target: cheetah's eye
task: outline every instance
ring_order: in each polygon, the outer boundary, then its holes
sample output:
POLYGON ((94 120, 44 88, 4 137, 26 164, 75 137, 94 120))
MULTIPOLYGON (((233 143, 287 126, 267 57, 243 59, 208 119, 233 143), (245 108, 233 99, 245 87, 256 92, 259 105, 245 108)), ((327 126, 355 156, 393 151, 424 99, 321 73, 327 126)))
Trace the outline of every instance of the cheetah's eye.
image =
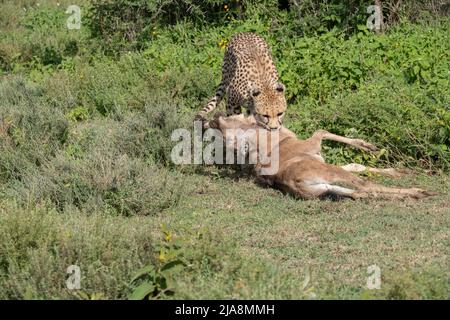
POLYGON ((275 86, 276 91, 280 92, 284 92, 285 88, 283 84, 279 83, 277 83, 276 88, 275 86))
POLYGON ((280 117, 285 113, 281 112, 277 114, 277 117, 280 117))

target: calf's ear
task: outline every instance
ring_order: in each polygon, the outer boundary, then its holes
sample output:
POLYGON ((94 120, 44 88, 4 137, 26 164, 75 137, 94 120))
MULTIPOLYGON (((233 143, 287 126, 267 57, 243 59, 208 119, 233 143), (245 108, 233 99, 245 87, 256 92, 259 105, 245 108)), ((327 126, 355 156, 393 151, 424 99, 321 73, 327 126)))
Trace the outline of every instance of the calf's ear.
POLYGON ((225 117, 226 115, 222 112, 216 112, 213 117, 215 118, 213 119, 217 119, 221 117, 225 117))
POLYGON ((220 128, 226 127, 227 122, 226 121, 224 117, 219 117, 217 120, 220 128))

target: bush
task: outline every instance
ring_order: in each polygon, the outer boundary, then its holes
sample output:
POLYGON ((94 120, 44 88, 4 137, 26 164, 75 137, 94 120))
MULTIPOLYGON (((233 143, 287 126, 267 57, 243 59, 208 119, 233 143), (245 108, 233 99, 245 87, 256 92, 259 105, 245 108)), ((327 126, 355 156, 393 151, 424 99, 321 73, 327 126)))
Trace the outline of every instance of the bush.
MULTIPOLYGON (((86 51, 94 50, 87 42, 87 28, 82 28, 79 30, 69 30, 66 26, 66 21, 68 16, 65 12, 66 8, 61 5, 56 0, 54 3, 48 2, 41 3, 33 1, 28 1, 22 4, 18 2, 14 5, 8 4, 2 4, 2 10, 0 14, 0 21, 4 20, 9 22, 5 26, 6 32, 0 33, 0 70, 11 72, 26 69, 36 69, 45 66, 49 66, 53 68, 59 66, 64 60, 72 57, 79 53, 79 47, 87 45, 86 51)), ((85 1, 81 1, 81 7, 85 1)))
POLYGON ((109 52, 125 50, 139 49, 144 47, 148 41, 152 41, 156 34, 156 27, 161 24, 174 24, 185 19, 188 19, 195 22, 212 22, 212 17, 216 17, 222 8, 222 1, 218 0, 210 0, 206 1, 190 0, 138 1, 121 0, 109 1, 95 0, 92 4, 89 11, 89 26, 93 36, 102 40, 105 49, 109 52))
MULTIPOLYGON (((449 92, 445 88, 450 87, 448 76, 448 59, 441 59, 448 56, 448 35, 445 23, 438 28, 434 27, 406 25, 392 29, 384 35, 373 35, 362 32, 347 39, 328 33, 316 38, 305 38, 286 41, 277 51, 281 76, 287 87, 287 94, 291 103, 289 127, 304 137, 321 127, 342 135, 357 135, 366 138, 387 149, 386 159, 390 162, 401 162, 408 165, 421 165, 428 168, 449 168, 450 154, 448 111, 449 92)), ((347 161, 357 155, 340 147, 338 151, 347 161)), ((341 158, 338 154, 334 154, 334 160, 341 158)))
POLYGON ((74 210, 69 211, 64 216, 44 204, 38 205, 37 208, 24 208, 12 202, 0 202, 0 299, 124 299, 129 289, 127 284, 132 276, 133 271, 149 261, 152 257, 153 247, 152 239, 148 235, 155 229, 153 225, 141 219, 117 218, 97 212, 90 215, 74 210), (67 268, 72 265, 78 265, 81 270, 81 290, 70 290, 66 289, 67 268))
MULTIPOLYGON (((95 0, 89 8, 88 23, 93 37, 102 41, 103 49, 110 53, 115 53, 126 50, 142 49, 157 38, 161 26, 173 26, 187 21, 198 27, 224 26, 234 21, 244 22, 253 18, 273 24, 274 28, 283 28, 287 36, 311 36, 326 33, 334 30, 346 35, 350 35, 359 31, 359 25, 365 25, 368 18, 367 7, 374 4, 371 0, 354 0, 344 3, 340 0, 312 1, 287 1, 275 0, 255 1, 251 0, 237 1, 230 1, 210 0, 206 1, 190 0, 139 1, 117 0, 102 1, 95 0)), ((448 16, 448 6, 445 0, 437 1, 414 1, 404 2, 392 0, 382 2, 385 27, 393 25, 402 19, 413 20, 429 20, 426 13, 436 16, 448 16)))
POLYGON ((42 88, 28 85, 19 78, 0 87, 0 95, 3 102, 0 106, 1 140, 0 178, 3 183, 0 194, 25 202, 51 201, 62 211, 73 206, 88 211, 105 210, 124 215, 140 214, 145 215, 157 213, 176 204, 181 194, 179 175, 162 170, 161 166, 166 165, 170 166, 170 152, 171 148, 170 133, 181 124, 177 118, 174 106, 160 105, 144 106, 141 114, 129 114, 126 110, 114 115, 122 120, 106 119, 70 122, 60 109, 56 109, 45 102, 42 88))

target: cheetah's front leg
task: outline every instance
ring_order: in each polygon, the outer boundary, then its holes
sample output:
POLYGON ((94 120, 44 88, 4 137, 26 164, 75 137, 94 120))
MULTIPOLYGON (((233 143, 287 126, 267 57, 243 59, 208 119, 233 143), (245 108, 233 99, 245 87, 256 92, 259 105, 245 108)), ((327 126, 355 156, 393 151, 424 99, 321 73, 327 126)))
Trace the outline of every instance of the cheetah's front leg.
POLYGON ((227 116, 238 115, 242 113, 241 109, 241 105, 239 99, 233 98, 235 97, 230 97, 227 101, 226 110, 227 116))

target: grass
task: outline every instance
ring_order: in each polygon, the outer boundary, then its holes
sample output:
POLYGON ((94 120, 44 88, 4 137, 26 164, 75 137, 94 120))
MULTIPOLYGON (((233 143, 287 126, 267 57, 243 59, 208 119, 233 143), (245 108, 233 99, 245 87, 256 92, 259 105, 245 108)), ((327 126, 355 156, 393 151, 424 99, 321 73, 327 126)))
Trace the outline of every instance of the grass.
POLYGON ((450 182, 448 171, 449 122, 446 54, 447 24, 402 24, 379 36, 365 34, 341 37, 333 31, 316 36, 281 37, 291 25, 253 18, 201 29, 186 22, 169 27, 158 26, 157 34, 142 50, 106 55, 102 50, 102 39, 91 38, 86 29, 70 32, 59 27, 66 18, 54 0, 37 5, 36 0, 1 3, 0 68, 0 299, 127 299, 141 281, 131 282, 138 269, 151 266, 157 269, 178 259, 184 264, 162 276, 173 285, 173 295, 162 293, 157 298, 224 299, 449 299, 449 274, 448 266, 450 182), (318 128, 365 139, 387 150, 380 158, 331 143, 324 146, 325 158, 331 163, 357 162, 377 166, 410 167, 412 173, 396 180, 371 175, 369 179, 388 185, 418 187, 437 192, 439 196, 419 201, 385 201, 369 199, 360 201, 296 200, 273 189, 259 187, 248 174, 235 168, 210 166, 175 166, 170 159, 172 130, 191 127, 192 117, 214 92, 223 51, 217 43, 235 32, 255 30, 268 38, 290 96, 286 125, 304 139, 318 128), (75 264, 81 267, 81 290, 67 290, 67 267, 75 264), (368 266, 376 264, 381 270, 381 290, 367 289, 368 266), (356 51, 372 52, 372 46, 383 46, 372 61, 353 59, 356 51), (430 68, 416 70, 415 66, 440 56, 430 68), (363 76, 345 73, 356 66, 362 70, 363 76), (344 53, 327 55, 329 47, 344 53), (400 40, 405 49, 396 48, 400 40))
MULTIPOLYGON (((280 298, 300 298, 304 294, 301 289, 306 268, 311 272, 311 291, 319 297, 360 298, 364 291, 367 275, 366 270, 369 265, 376 264, 382 269, 383 280, 396 282, 388 277, 391 272, 399 275, 436 269, 439 281, 436 288, 427 288, 432 292, 421 292, 423 298, 431 298, 435 289, 442 299, 448 295, 444 279, 448 278, 446 249, 448 242, 448 194, 449 182, 447 177, 422 177, 418 179, 411 178, 401 181, 403 185, 417 184, 417 180, 430 189, 442 193, 436 199, 420 202, 407 201, 399 203, 392 202, 352 201, 335 202, 329 201, 297 201, 270 189, 260 189, 249 181, 241 181, 237 184, 233 181, 214 183, 200 196, 192 197, 180 204, 180 208, 172 214, 160 216, 160 221, 185 228, 208 228, 212 231, 226 234, 226 240, 237 244, 237 250, 247 259, 258 261, 262 259, 266 264, 280 269, 277 273, 286 272, 296 284, 293 288, 285 283, 276 291, 265 297, 280 298)), ((240 298, 264 297, 252 293, 252 284, 243 279, 243 291, 231 291, 227 297, 236 295, 240 298)), ((208 290, 198 286, 194 298, 208 298, 208 290)))
POLYGON ((138 219, 125 219, 99 214, 88 215, 75 211, 63 216, 44 204, 28 208, 12 203, 1 202, 0 206, 1 252, 1 288, 0 299, 43 299, 98 298, 126 298, 126 289, 134 269, 140 267, 143 260, 148 259, 152 256, 152 246, 151 239, 145 235, 151 232, 151 225, 143 223, 138 219), (66 288, 66 270, 71 265, 79 265, 82 273, 82 290, 72 292, 66 288))
POLYGON ((271 189, 262 189, 248 179, 214 178, 208 175, 185 176, 183 187, 192 184, 196 186, 191 194, 184 194, 177 205, 154 216, 113 216, 109 214, 66 211, 63 215, 45 204, 30 208, 3 201, 0 210, 2 272, 0 296, 4 298, 48 299, 53 298, 125 298, 133 290, 130 281, 136 270, 149 263, 157 264, 159 246, 163 243, 163 230, 169 230, 172 237, 182 239, 181 246, 191 265, 175 275, 175 298, 204 299, 218 298, 267 299, 333 298, 348 299, 381 298, 448 299, 448 208, 450 183, 447 176, 408 176, 394 183, 406 186, 420 186, 440 193, 436 198, 419 201, 298 201, 271 189), (81 291, 71 291, 65 288, 66 268, 73 264, 80 265, 82 272, 81 291), (370 290, 366 288, 368 266, 375 264, 381 268, 382 281, 381 290, 370 290), (304 288, 305 277, 309 273, 311 279, 304 288))

